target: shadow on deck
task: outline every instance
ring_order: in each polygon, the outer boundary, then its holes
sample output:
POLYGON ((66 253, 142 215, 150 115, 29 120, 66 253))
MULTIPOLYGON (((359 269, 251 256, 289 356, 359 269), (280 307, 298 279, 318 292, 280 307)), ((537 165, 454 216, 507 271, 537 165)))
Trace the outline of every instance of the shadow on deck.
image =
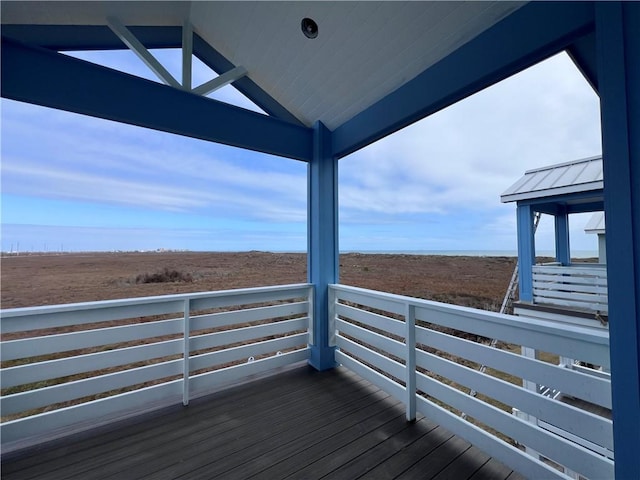
POLYGON ((188 408, 172 407, 38 447, 4 456, 2 463, 2 479, 141 478, 165 479, 182 478, 194 479, 299 478, 354 478, 487 479, 518 479, 522 477, 465 441, 426 419, 419 417, 415 423, 406 423, 403 405, 360 377, 341 367, 329 372, 315 372, 305 365, 192 401, 188 408))

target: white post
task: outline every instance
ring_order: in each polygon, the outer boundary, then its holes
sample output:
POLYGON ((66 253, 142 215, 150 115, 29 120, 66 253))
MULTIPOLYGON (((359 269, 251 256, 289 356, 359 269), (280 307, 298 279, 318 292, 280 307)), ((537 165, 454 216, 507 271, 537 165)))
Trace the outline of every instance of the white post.
POLYGON ((559 356, 559 366, 562 366, 566 368, 573 369, 574 359, 567 357, 563 356, 559 356))
POLYGON ((189 395, 190 357, 190 344, 189 340, 190 336, 190 300, 185 298, 184 305, 184 318, 183 341, 183 405, 188 407, 189 401, 189 395))
MULTIPOLYGON (((526 357, 536 359, 538 355, 536 349, 529 347, 521 346, 521 354, 526 357)), ((528 390, 538 393, 538 384, 529 380, 523 379, 523 387, 528 390)), ((537 418, 529 413, 521 412, 518 418, 522 418, 530 423, 537 425, 537 418)), ((539 460, 540 456, 537 451, 525 445, 525 449, 526 453, 535 458, 539 460)))
POLYGON ((406 303, 405 308, 405 325, 406 331, 405 335, 406 351, 405 367, 406 375, 405 381, 406 385, 406 415, 407 421, 413 422, 416 418, 416 345, 415 322, 415 306, 406 303))
POLYGON ((329 301, 328 310, 328 345, 331 347, 336 347, 336 293, 333 288, 329 287, 328 296, 328 303, 329 301))
POLYGON ((309 309, 308 314, 309 319, 308 330, 308 345, 310 349, 315 343, 314 315, 315 313, 315 285, 311 285, 308 292, 309 309))
MULTIPOLYGON (((534 359, 537 359, 537 353, 536 349, 529 347, 521 346, 521 352, 522 356, 534 359)), ((523 387, 528 390, 538 392, 538 384, 529 380, 523 379, 523 387)))

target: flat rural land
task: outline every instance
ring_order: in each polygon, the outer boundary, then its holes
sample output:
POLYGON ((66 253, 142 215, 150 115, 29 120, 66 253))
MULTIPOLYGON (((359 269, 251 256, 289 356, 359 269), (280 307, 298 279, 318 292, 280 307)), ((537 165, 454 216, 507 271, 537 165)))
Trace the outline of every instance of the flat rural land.
MULTIPOLYGON (((275 253, 252 251, 238 253, 204 252, 69 253, 57 254, 29 254, 2 257, 0 265, 1 308, 11 308, 205 291, 211 291, 306 282, 306 253, 275 253)), ((390 254, 366 254, 350 253, 340 255, 340 282, 344 284, 454 304, 492 310, 499 309, 517 260, 512 257, 490 257, 390 254)))

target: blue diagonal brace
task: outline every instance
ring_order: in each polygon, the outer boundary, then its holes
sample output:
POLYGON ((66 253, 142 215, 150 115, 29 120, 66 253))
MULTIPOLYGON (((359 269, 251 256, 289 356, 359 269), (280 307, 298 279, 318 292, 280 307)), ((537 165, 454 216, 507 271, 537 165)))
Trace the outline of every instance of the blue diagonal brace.
POLYGON ((304 161, 312 159, 313 130, 271 117, 196 95, 38 47, 25 45, 3 37, 1 56, 1 95, 6 98, 154 129, 304 161))
MULTIPOLYGON (((269 115, 301 126, 304 125, 300 121, 254 82, 249 77, 245 76, 232 83, 234 87, 269 115)), ((227 59, 215 49, 196 34, 194 34, 194 53, 203 63, 219 74, 222 74, 233 69, 236 66, 227 59)))
MULTIPOLYGON (((95 25, 2 25, 2 35, 26 44, 39 46, 58 51, 112 50, 125 48, 122 42, 107 26, 95 25)), ((266 113, 278 119, 285 120, 300 126, 305 125, 252 80, 248 76, 234 81, 233 86, 266 113)), ((128 26, 128 28, 147 49, 166 48, 182 48, 182 27, 174 26, 128 26)), ((236 66, 198 35, 193 33, 193 53, 206 65, 220 75, 232 69, 236 66)))
POLYGON ((596 43, 595 33, 591 33, 575 41, 572 45, 568 47, 567 52, 584 77, 594 90, 598 92, 597 66, 596 43))

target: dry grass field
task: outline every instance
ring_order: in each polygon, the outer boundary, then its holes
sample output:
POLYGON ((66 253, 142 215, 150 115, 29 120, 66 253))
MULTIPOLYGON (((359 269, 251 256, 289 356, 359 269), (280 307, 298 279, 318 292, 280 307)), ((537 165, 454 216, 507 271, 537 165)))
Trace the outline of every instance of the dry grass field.
MULTIPOLYGON (((236 253, 173 252, 38 254, 3 257, 1 261, 1 308, 9 308, 70 303, 204 291, 211 291, 306 282, 306 254, 251 251, 236 253)), ((351 253, 340 255, 340 282, 349 285, 476 308, 498 311, 516 262, 514 257, 488 257, 393 254, 365 254, 351 253)), ((519 385, 522 380, 500 372, 490 371, 491 375, 519 385)), ((446 354, 446 358, 463 364, 473 369, 480 368, 475 363, 446 354)), ((509 412, 511 408, 483 395, 477 396, 509 412)), ((519 347, 500 343, 499 347, 518 353, 519 347)), ((443 382, 468 392, 466 388, 439 377, 443 382)), ((471 340, 488 341, 472 335, 471 340)), ((95 348, 75 353, 92 353, 95 348)), ((502 439, 515 443, 499 434, 502 439)))
MULTIPOLYGON (((255 252, 230 253, 154 252, 150 253, 87 253, 10 256, 1 259, 1 308, 8 308, 81 302, 190 292, 219 290, 306 282, 306 254, 255 252)), ((345 284, 472 307, 494 310, 499 308, 515 264, 515 258, 506 257, 432 256, 393 254, 363 254, 351 253, 340 256, 340 281, 345 284)))
MULTIPOLYGON (((41 254, 2 257, 1 264, 1 305, 3 309, 193 292, 220 290, 306 282, 306 254, 255 252, 237 253, 204 253, 182 252, 41 254)), ((345 254, 340 257, 341 283, 399 294, 492 310, 498 310, 514 267, 515 258, 497 257, 429 256, 392 254, 345 254)), ((45 335, 92 328, 91 324, 74 327, 61 327, 30 332, 45 335)), ((96 353, 110 346, 68 352, 60 355, 96 353)), ((4 395, 45 385, 26 385, 0 392, 4 395)), ((110 326, 161 318, 150 317, 145 319, 128 319, 110 322, 110 326)), ((82 379, 95 374, 90 372, 52 382, 82 379)), ((29 333, 6 334, 4 340, 22 338, 29 333)), ((111 373, 126 366, 101 372, 111 373)), ((59 406, 69 406, 75 402, 64 402, 59 406)), ((9 361, 4 367, 18 365, 9 361)), ((33 359, 22 359, 18 363, 29 362, 33 359)))

